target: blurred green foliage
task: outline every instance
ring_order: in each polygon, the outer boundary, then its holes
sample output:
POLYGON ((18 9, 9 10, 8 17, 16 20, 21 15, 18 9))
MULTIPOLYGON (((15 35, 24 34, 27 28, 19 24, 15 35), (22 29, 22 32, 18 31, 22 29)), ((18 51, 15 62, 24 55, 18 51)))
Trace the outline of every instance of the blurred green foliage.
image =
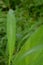
POLYGON ((10 8, 13 9, 15 13, 16 19, 18 21, 16 23, 17 23, 17 32, 16 32, 16 38, 18 39, 16 40, 15 53, 16 51, 19 51, 23 44, 23 42, 25 42, 25 40, 29 37, 30 37, 32 33, 33 34, 34 31, 39 27, 42 25, 43 25, 43 0, 26 0, 24 1, 24 0, 0 0, 0 65, 6 65, 7 62, 5 62, 5 59, 6 59, 6 55, 5 55, 5 48, 6 48, 6 44, 7 44, 7 32, 6 32, 6 24, 7 22, 6 22, 6 16, 8 11, 9 11, 10 8), (20 44, 19 43, 20 43, 20 44), (3 58, 4 58, 4 59, 3 58), (3 60, 2 60, 3 59, 3 60))

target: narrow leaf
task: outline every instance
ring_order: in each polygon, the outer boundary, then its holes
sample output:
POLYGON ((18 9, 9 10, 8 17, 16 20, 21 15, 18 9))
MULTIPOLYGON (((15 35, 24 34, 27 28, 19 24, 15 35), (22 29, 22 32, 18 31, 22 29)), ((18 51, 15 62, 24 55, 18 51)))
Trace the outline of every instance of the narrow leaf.
POLYGON ((12 56, 14 52, 15 45, 16 39, 16 22, 15 18, 14 11, 10 9, 7 15, 7 32, 8 44, 7 43, 8 49, 9 59, 9 63, 10 63, 12 56))

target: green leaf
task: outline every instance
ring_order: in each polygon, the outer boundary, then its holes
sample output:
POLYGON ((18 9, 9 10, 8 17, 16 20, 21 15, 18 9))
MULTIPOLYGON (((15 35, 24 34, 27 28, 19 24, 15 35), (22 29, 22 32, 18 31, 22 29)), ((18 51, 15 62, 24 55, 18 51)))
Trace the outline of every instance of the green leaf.
POLYGON ((28 38, 24 45, 20 51, 16 56, 14 59, 13 63, 15 64, 16 65, 43 65, 43 26, 41 26, 35 31, 34 35, 33 33, 29 39, 28 38), (14 62, 15 62, 16 63, 14 63, 14 62))
POLYGON ((12 56, 14 52, 16 39, 16 21, 14 13, 14 11, 10 9, 7 15, 7 34, 8 42, 7 47, 8 45, 7 49, 8 48, 9 59, 9 63, 10 63, 12 56))

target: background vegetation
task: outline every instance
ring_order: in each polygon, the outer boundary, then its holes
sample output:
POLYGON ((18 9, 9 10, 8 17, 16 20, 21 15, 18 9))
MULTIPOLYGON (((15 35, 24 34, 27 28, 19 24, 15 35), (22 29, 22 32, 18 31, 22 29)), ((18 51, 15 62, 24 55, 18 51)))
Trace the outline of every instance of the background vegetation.
MULTIPOLYGON (((7 64, 12 65, 43 65, 43 44, 42 46, 43 42, 43 0, 24 0, 26 1, 22 0, 0 0, 0 65, 9 65, 7 64), (10 58, 10 63, 8 63, 9 56, 7 51, 8 47, 6 50, 7 42, 8 44, 8 39, 7 35, 8 31, 7 28, 11 29, 10 26, 9 22, 7 26, 7 22, 12 21, 12 20, 16 22, 16 23, 13 24, 13 26, 15 26, 13 30, 14 30, 13 33, 11 33, 16 35, 15 47, 14 45, 13 51, 14 49, 13 53, 11 52, 13 54, 11 54, 13 58, 12 61, 10 58), (31 53, 29 57, 26 56, 29 56, 24 53, 30 50, 30 53, 33 49, 37 49, 35 51, 38 49, 39 49, 37 53, 36 52, 31 55, 31 53), (20 61, 22 55, 23 59, 25 56, 26 58, 20 61), (12 9, 14 13, 12 15, 12 9), (14 32, 15 30, 16 32, 15 34, 14 32), (39 30, 38 31, 38 32, 35 31, 39 30), (41 49, 41 51, 39 51, 40 49, 41 49), (31 41, 26 41, 29 40, 31 41), (10 10, 11 8, 11 12, 10 10), (36 46, 38 47, 35 47, 36 46), (16 56, 18 57, 15 57, 16 56), (14 59, 15 58, 17 59, 14 59)), ((12 44, 7 45, 10 46, 11 45, 12 47, 12 44)), ((15 36, 14 39, 12 40, 15 40, 15 36)), ((11 39, 10 36, 9 38, 11 39)))

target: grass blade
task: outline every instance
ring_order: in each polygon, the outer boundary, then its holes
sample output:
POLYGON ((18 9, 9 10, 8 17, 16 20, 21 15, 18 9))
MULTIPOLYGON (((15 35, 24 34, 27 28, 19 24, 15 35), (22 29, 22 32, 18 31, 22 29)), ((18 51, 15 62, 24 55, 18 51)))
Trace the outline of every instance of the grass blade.
POLYGON ((10 65, 10 63, 14 50, 16 39, 16 22, 14 14, 14 11, 10 9, 7 15, 7 32, 8 44, 7 43, 8 48, 9 60, 9 65, 10 65))

